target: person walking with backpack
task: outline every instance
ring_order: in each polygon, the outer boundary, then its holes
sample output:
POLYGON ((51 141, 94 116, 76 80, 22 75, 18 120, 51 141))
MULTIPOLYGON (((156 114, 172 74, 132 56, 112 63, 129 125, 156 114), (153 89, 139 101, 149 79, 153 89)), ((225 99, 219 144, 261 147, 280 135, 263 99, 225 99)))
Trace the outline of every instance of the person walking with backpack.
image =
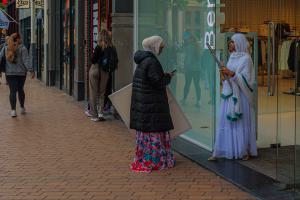
POLYGON ((24 115, 26 111, 24 106, 25 100, 25 96, 24 87, 26 79, 27 71, 31 72, 31 77, 32 79, 36 76, 31 65, 30 58, 28 54, 28 50, 26 48, 22 43, 21 37, 19 33, 14 33, 9 37, 8 41, 8 45, 3 48, 0 53, 0 59, 2 63, 4 58, 5 66, 6 80, 8 83, 10 91, 10 95, 9 98, 11 106, 11 117, 17 117, 16 106, 16 97, 18 92, 18 97, 20 104, 20 113, 24 115))
POLYGON ((91 61, 92 65, 89 71, 89 87, 90 97, 89 97, 91 120, 95 122, 100 121, 105 121, 103 113, 104 103, 106 88, 109 77, 109 73, 111 73, 117 69, 118 62, 118 58, 116 50, 112 43, 111 38, 107 30, 102 30, 99 35, 98 39, 98 43, 94 51, 91 61))

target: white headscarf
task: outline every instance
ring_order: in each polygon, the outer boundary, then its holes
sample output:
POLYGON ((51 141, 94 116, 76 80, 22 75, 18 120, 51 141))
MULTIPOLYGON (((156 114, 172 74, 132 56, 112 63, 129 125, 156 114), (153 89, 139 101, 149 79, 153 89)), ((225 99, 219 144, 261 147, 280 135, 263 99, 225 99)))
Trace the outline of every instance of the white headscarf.
POLYGON ((153 53, 154 55, 158 56, 160 47, 164 42, 164 40, 159 36, 153 36, 151 37, 145 38, 142 43, 142 45, 145 51, 149 51, 153 53))
POLYGON ((232 39, 232 42, 233 40, 235 47, 235 51, 236 49, 235 53, 247 53, 248 55, 249 51, 248 52, 249 45, 248 40, 246 38, 244 34, 237 33, 239 34, 234 34, 231 39, 232 39))
POLYGON ((240 101, 240 92, 242 91, 244 95, 245 95, 249 103, 253 108, 254 104, 254 99, 253 90, 255 79, 255 73, 251 56, 248 51, 249 47, 249 44, 245 35, 241 34, 236 34, 231 38, 234 42, 235 48, 236 51, 231 54, 229 60, 227 64, 228 69, 235 72, 235 76, 229 80, 224 82, 223 86, 222 95, 223 99, 228 99, 229 101, 227 111, 227 118, 233 121, 239 120, 242 116, 243 110, 242 112, 240 101), (231 83, 229 86, 229 82, 231 83))

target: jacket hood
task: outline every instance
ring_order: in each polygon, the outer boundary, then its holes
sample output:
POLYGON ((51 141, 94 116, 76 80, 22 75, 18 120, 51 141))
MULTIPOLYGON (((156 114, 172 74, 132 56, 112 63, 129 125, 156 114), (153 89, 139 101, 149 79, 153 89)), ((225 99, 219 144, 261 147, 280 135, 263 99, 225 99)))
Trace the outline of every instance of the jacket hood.
POLYGON ((24 47, 26 48, 24 44, 20 44, 18 47, 18 49, 20 49, 24 47))
POLYGON ((150 57, 155 57, 152 52, 139 50, 135 53, 134 58, 134 60, 136 64, 140 64, 145 58, 150 57))

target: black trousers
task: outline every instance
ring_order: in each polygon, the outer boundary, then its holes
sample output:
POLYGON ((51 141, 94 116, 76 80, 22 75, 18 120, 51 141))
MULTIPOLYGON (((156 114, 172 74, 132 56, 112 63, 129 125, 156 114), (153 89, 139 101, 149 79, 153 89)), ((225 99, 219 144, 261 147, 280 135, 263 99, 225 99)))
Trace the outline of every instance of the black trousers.
POLYGON ((195 89, 196 94, 197 102, 200 101, 201 95, 200 80, 201 72, 199 71, 186 71, 185 74, 185 78, 184 95, 184 96, 185 101, 189 93, 190 88, 192 81, 193 81, 195 89))
POLYGON ((8 83, 10 91, 10 94, 9 98, 11 106, 11 109, 14 110, 16 109, 16 98, 18 92, 18 96, 20 104, 21 107, 24 108, 25 97, 24 86, 26 80, 26 76, 12 76, 8 75, 7 77, 6 75, 6 79, 8 83))
POLYGON ((105 96, 104 105, 106 106, 107 104, 111 105, 111 104, 110 100, 108 96, 111 94, 112 94, 113 81, 112 72, 109 73, 109 78, 107 82, 105 96))

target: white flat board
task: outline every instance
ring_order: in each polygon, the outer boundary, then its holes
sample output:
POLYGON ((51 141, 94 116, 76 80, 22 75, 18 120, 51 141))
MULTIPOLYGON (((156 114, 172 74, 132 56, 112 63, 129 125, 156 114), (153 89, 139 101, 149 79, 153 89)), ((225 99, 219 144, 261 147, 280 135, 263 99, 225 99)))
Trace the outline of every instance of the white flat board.
MULTIPOLYGON (((128 128, 130 127, 130 112, 131 102, 132 88, 132 84, 129 84, 129 85, 110 95, 109 97, 113 105, 128 128)), ((191 125, 188 120, 184 113, 181 109, 177 102, 175 97, 174 97, 171 92, 167 87, 168 103, 169 101, 170 112, 174 126, 174 130, 170 130, 172 139, 173 138, 181 134, 182 134, 191 129, 191 125)))

